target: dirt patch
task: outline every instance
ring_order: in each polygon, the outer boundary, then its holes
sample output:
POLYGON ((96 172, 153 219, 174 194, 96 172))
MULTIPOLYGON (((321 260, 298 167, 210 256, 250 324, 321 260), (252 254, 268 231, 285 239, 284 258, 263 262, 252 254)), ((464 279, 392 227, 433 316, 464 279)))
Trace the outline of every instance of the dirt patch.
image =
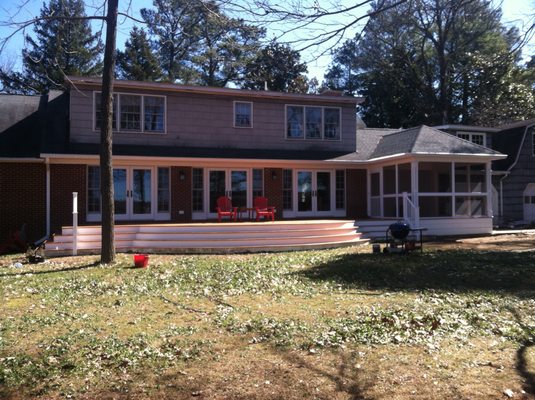
POLYGON ((535 233, 517 233, 513 234, 501 234, 489 236, 471 238, 455 239, 440 241, 435 241, 424 244, 424 247, 443 250, 456 250, 454 249, 471 250, 504 251, 526 252, 531 251, 535 251, 535 233))

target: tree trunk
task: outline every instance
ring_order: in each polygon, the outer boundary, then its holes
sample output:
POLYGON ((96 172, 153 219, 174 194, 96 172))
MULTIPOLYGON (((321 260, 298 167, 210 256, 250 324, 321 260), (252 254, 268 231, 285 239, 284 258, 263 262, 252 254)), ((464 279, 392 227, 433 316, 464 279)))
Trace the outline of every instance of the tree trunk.
POLYGON ((101 263, 113 263, 115 259, 114 226, 114 198, 113 177, 112 154, 113 83, 115 66, 116 50, 116 34, 118 7, 118 0, 108 0, 107 23, 103 73, 101 101, 102 109, 102 118, 100 152, 100 165, 101 187, 102 210, 101 259, 101 263))

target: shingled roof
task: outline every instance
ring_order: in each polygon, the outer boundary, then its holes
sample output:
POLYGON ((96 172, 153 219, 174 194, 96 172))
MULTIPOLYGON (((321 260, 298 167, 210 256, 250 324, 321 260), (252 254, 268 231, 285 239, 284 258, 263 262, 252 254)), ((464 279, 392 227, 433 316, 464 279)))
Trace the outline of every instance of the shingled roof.
POLYGON ((363 129, 358 131, 357 138, 357 152, 346 155, 336 159, 342 161, 364 161, 404 154, 441 154, 474 155, 501 155, 501 153, 430 127, 424 125, 417 127, 403 130, 381 129, 363 129))

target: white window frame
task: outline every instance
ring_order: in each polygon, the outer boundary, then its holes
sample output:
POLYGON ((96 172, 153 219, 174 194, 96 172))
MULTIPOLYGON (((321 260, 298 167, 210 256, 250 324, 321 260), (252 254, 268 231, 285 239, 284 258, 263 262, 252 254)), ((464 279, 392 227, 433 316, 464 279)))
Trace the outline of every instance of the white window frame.
POLYGON ((309 105, 295 104, 285 104, 284 121, 284 139, 291 141, 296 141, 304 140, 315 141, 322 140, 330 142, 338 142, 342 140, 342 107, 330 106, 309 105), (288 107, 303 107, 303 132, 302 136, 298 137, 288 137, 287 133, 288 113, 288 107), (306 107, 317 108, 321 108, 321 137, 317 138, 311 138, 307 137, 306 127, 307 123, 306 118, 306 107), (338 138, 325 138, 325 109, 339 109, 339 124, 340 134, 338 138))
POLYGON ((486 147, 486 135, 485 133, 477 132, 456 132, 456 136, 462 139, 470 141, 472 143, 480 145, 486 147), (482 143, 483 144, 475 143, 473 139, 475 137, 474 136, 481 136, 483 140, 482 143), (461 135, 465 136, 469 137, 467 138, 461 137, 461 135))
POLYGON ((244 101, 240 101, 236 100, 237 101, 233 101, 233 127, 236 128, 242 128, 249 129, 253 128, 254 121, 253 120, 253 102, 244 101), (249 104, 250 106, 250 125, 248 126, 244 126, 236 125, 236 106, 238 103, 245 104, 249 104))
MULTIPOLYGON (((112 132, 121 133, 137 134, 162 135, 167 134, 167 96, 163 95, 146 94, 123 92, 115 92, 112 94, 117 96, 116 112, 115 119, 116 127, 112 132), (120 124, 121 120, 121 95, 141 96, 140 130, 121 130, 120 124), (164 99, 164 106, 163 131, 159 131, 145 130, 145 97, 158 97, 164 99)), ((95 133, 101 130, 96 127, 96 96, 101 96, 101 91, 93 91, 93 97, 92 128, 95 133)))

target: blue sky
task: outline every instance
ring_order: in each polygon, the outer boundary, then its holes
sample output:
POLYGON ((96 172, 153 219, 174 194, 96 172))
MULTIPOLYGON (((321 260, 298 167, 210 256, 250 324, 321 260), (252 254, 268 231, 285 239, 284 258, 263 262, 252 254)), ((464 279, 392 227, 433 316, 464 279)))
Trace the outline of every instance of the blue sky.
MULTIPOLYGON (((16 21, 26 20, 38 15, 44 0, 3 0, 0 6, 0 22, 4 23, 11 18, 16 21)), ((522 31, 529 20, 528 14, 535 13, 535 0, 494 0, 495 4, 502 4, 504 24, 515 25, 522 31)), ((330 47, 325 47, 318 50, 302 52, 302 59, 308 63, 310 77, 316 77, 321 81, 330 60, 328 55, 320 56, 322 52, 326 52, 330 47)), ((11 39, 0 55, 0 64, 4 66, 8 64, 20 66, 20 54, 24 44, 22 32, 11 39)), ((120 8, 134 17, 139 17, 139 9, 143 7, 149 7, 153 4, 151 0, 134 0, 130 1, 120 0, 120 8), (131 3, 131 10, 125 9, 131 3)), ((120 17, 119 22, 117 45, 122 47, 134 22, 120 17)), ((87 0, 86 5, 86 13, 89 15, 103 12, 99 7, 103 4, 103 0, 87 0)), ((271 31, 268 30, 268 39, 285 30, 285 25, 273 25, 271 31)), ((0 26, 0 39, 7 37, 13 30, 13 28, 0 26)), ((535 40, 533 39, 524 52, 525 57, 535 52, 535 40)), ((294 33, 291 39, 311 33, 302 31, 294 33)), ((347 37, 351 37, 359 29, 358 25, 354 31, 348 33, 347 37)), ((94 29, 98 29, 100 25, 94 23, 94 29)), ((27 32, 32 32, 31 27, 27 32)))

